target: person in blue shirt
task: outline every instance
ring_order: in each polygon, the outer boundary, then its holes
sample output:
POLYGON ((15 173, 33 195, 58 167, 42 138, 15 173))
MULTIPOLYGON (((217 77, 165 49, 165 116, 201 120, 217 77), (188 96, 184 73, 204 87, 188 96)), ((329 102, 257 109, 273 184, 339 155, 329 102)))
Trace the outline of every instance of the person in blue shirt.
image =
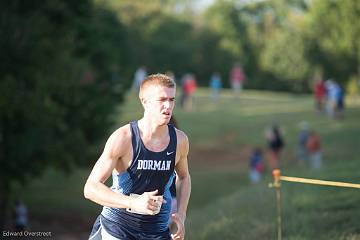
POLYGON ((172 79, 162 74, 155 74, 149 76, 141 83, 139 97, 144 110, 144 115, 140 120, 131 122, 113 132, 107 141, 103 152, 89 175, 84 188, 84 197, 103 206, 103 210, 95 222, 89 239, 185 239, 185 226, 186 212, 191 190, 191 182, 188 167, 188 160, 189 142, 185 133, 177 129, 169 123, 175 104, 176 85, 172 79), (171 234, 168 226, 171 208, 171 198, 170 187, 175 176, 176 171, 176 182, 177 212, 171 215, 172 220, 177 226, 177 231, 171 234), (112 175, 113 183, 110 188, 103 183, 112 175))
POLYGON ((262 150, 259 148, 255 148, 252 153, 250 157, 250 169, 249 176, 252 183, 256 183, 260 181, 261 180, 261 176, 264 171, 264 166, 262 150))
POLYGON ((210 87, 212 91, 211 98, 215 101, 217 101, 219 97, 220 90, 222 86, 221 77, 219 73, 217 72, 216 72, 211 76, 210 83, 210 87))

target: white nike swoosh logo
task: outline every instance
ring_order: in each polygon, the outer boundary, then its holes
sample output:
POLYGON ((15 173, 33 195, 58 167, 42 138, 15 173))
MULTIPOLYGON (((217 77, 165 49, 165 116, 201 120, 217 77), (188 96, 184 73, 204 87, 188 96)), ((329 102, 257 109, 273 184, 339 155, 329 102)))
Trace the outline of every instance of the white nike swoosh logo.
POLYGON ((167 155, 171 155, 174 151, 170 152, 166 152, 167 155))

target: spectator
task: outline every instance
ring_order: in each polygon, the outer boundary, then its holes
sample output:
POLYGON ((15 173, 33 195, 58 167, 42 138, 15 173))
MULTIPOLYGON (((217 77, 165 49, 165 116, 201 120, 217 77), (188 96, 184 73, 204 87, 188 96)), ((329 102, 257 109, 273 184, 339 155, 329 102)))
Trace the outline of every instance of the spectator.
POLYGON ((210 81, 210 87, 212 91, 211 98, 215 101, 217 101, 219 97, 219 93, 222 86, 221 78, 219 73, 217 72, 216 72, 212 74, 210 81))
POLYGON ((321 79, 319 80, 317 80, 314 87, 314 91, 315 105, 316 111, 319 113, 323 111, 324 109, 325 100, 326 94, 326 89, 324 81, 321 79))
POLYGON ((147 76, 146 66, 140 66, 136 71, 134 75, 134 78, 132 87, 138 94, 140 87, 141 84, 147 76))
POLYGON ((306 162, 308 159, 308 154, 306 144, 310 133, 309 131, 309 127, 307 122, 304 121, 300 123, 300 131, 298 137, 298 152, 297 156, 298 160, 302 162, 306 162))
POLYGON ((256 183, 260 181, 261 180, 261 176, 264 171, 265 167, 264 169, 263 155, 262 152, 260 148, 255 148, 252 153, 250 159, 250 169, 249 176, 252 183, 256 183))
POLYGON ((321 144, 321 140, 319 134, 318 135, 315 131, 311 131, 306 143, 307 153, 308 151, 309 155, 310 165, 312 169, 320 169, 322 165, 322 159, 321 144))
POLYGON ((187 74, 183 77, 182 82, 182 90, 181 105, 185 110, 190 111, 193 109, 193 96, 197 88, 197 86, 195 78, 193 74, 187 74))
POLYGON ((326 110, 328 115, 333 118, 334 117, 336 117, 336 111, 339 93, 340 89, 339 90, 339 86, 334 80, 330 79, 328 80, 327 80, 325 84, 327 93, 327 103, 326 110))
POLYGON ((243 82, 244 82, 246 77, 240 63, 235 63, 230 73, 230 83, 234 93, 234 96, 238 97, 241 91, 243 86, 243 82))
POLYGON ((19 200, 17 200, 15 204, 14 212, 15 222, 15 231, 17 232, 24 231, 27 229, 28 223, 28 213, 27 208, 25 204, 19 200))
POLYGON ((276 169, 280 167, 280 157, 284 146, 284 142, 283 137, 282 137, 278 126, 277 125, 273 125, 266 133, 266 138, 268 143, 269 151, 269 164, 271 169, 276 169))
POLYGON ((345 100, 345 92, 342 86, 340 84, 339 87, 337 94, 337 98, 336 111, 336 117, 339 118, 343 118, 344 116, 345 100))

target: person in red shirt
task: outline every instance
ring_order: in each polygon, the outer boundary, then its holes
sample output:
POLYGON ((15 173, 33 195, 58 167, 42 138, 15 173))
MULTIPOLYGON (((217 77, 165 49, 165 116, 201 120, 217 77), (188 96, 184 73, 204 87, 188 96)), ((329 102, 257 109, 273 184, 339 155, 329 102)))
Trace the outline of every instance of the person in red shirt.
POLYGON ((240 64, 238 63, 236 63, 232 69, 230 73, 230 83, 236 97, 238 97, 241 91, 243 86, 243 82, 245 81, 245 74, 240 64))
POLYGON ((181 101, 182 104, 181 104, 184 108, 185 110, 190 111, 193 109, 193 96, 197 88, 197 84, 195 78, 196 77, 192 74, 186 74, 183 79, 182 82, 182 87, 183 95, 181 101))
POLYGON ((326 88, 325 84, 323 80, 319 80, 315 82, 314 91, 315 103, 316 111, 318 112, 322 112, 324 108, 325 99, 326 95, 326 88))
POLYGON ((311 131, 309 136, 306 142, 306 147, 309 157, 311 169, 320 169, 322 164, 321 142, 321 140, 319 134, 314 131, 311 131))

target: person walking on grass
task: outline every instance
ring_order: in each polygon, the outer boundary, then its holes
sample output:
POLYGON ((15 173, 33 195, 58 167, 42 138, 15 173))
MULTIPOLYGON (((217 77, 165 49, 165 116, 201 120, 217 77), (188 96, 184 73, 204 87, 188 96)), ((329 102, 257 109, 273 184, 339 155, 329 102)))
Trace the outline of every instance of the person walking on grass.
POLYGON ((230 84, 233 90, 233 93, 235 97, 239 97, 240 94, 242 90, 244 82, 245 82, 246 76, 240 63, 238 62, 236 63, 235 63, 230 73, 230 84))
POLYGON ((250 166, 249 176, 250 180, 252 183, 256 183, 260 181, 263 173, 264 173, 265 167, 263 160, 263 154, 261 149, 259 148, 255 148, 251 154, 250 159, 250 166))
POLYGON ((306 143, 306 147, 309 154, 310 165, 312 169, 317 170, 321 168, 322 164, 322 157, 321 144, 321 140, 320 135, 315 131, 313 129, 310 133, 306 143))
POLYGON ((214 72, 216 73, 213 73, 210 80, 210 85, 209 83, 211 90, 211 99, 214 101, 218 101, 220 93, 220 91, 222 86, 221 77, 219 72, 214 72))
POLYGON ((272 170, 280 168, 280 160, 282 151, 284 147, 284 140, 280 131, 280 129, 275 123, 271 128, 267 130, 265 137, 266 137, 268 143, 269 153, 269 165, 272 170))
POLYGON ((144 115, 140 120, 131 122, 113 132, 107 141, 103 152, 89 175, 84 188, 84 197, 104 206, 95 223, 89 239, 184 239, 186 212, 191 190, 191 182, 188 167, 188 159, 189 143, 186 134, 169 123, 175 103, 176 86, 174 81, 164 74, 155 74, 148 77, 143 81, 140 87, 139 97, 144 109, 144 115), (177 198, 177 212, 170 216, 177 226, 177 231, 171 234, 168 226, 171 208, 171 200, 170 187, 176 172, 177 178, 176 188, 177 198), (111 188, 107 187, 104 183, 112 173, 113 184, 111 188))

